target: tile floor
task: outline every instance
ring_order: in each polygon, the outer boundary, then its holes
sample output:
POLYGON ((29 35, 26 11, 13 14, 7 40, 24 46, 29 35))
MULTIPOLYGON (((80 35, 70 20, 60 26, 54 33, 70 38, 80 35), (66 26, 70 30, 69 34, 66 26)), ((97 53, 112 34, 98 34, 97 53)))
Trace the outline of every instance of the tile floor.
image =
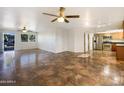
POLYGON ((40 85, 59 86, 71 86, 75 85, 73 86, 99 85, 124 85, 124 61, 117 61, 115 56, 117 55, 113 52, 107 51, 95 51, 88 53, 91 55, 88 57, 83 57, 79 56, 83 53, 64 52, 60 53, 57 54, 41 50, 26 50, 24 51, 19 51, 13 52, 15 51, 6 52, 0 55, 0 85, 40 85))

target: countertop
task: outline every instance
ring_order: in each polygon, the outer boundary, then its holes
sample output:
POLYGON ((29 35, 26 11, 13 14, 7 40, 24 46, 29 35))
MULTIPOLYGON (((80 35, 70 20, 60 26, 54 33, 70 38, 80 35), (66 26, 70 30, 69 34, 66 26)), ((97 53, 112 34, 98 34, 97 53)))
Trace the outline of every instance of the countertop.
POLYGON ((116 44, 117 47, 120 46, 124 47, 124 44, 116 44))
POLYGON ((107 44, 105 43, 112 44, 124 44, 124 40, 110 40, 106 41, 103 41, 103 44, 107 44))

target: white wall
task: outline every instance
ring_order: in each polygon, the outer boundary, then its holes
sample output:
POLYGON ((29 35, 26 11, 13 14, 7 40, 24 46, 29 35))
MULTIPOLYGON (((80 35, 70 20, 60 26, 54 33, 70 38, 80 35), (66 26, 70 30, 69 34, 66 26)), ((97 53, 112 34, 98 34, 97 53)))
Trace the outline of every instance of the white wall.
POLYGON ((69 37, 69 33, 67 29, 63 29, 50 27, 49 28, 45 27, 43 27, 43 28, 39 30, 38 35, 38 47, 41 49, 52 52, 56 53, 65 51, 69 51, 69 46, 68 48, 69 44, 69 40, 70 38, 69 37))
POLYGON ((43 29, 39 30, 38 35, 38 44, 39 48, 44 50, 52 52, 57 53, 65 51, 74 51, 74 35, 73 31, 71 32, 72 31, 65 29, 56 28, 48 27, 50 28, 45 27, 47 28, 41 28, 43 29))
POLYGON ((69 34, 70 34, 67 29, 57 29, 56 32, 56 52, 59 53, 57 52, 70 51, 68 50, 69 48, 68 49, 69 43, 69 34))
POLYGON ((56 40, 55 42, 56 38, 56 29, 50 28, 42 28, 38 33, 38 48, 41 49, 52 52, 56 52, 56 47, 55 49, 56 45, 56 40))
MULTIPOLYGON (((82 29, 78 30, 70 30, 66 29, 54 28, 42 28, 42 30, 39 30, 38 37, 38 44, 39 48, 44 50, 54 52, 56 53, 65 51, 80 52, 84 52, 84 32, 85 32, 87 31, 82 29)), ((86 35, 85 39, 86 41, 86 53, 88 50, 88 33, 90 37, 90 50, 92 50, 92 35, 94 34, 90 33, 87 32, 86 35)))
POLYGON ((93 33, 89 33, 90 37, 89 35, 90 39, 90 50, 93 50, 93 38, 94 34, 93 33))
POLYGON ((15 50, 20 50, 27 49, 31 49, 38 48, 38 42, 37 37, 37 33, 33 32, 27 32, 25 33, 13 30, 10 29, 10 30, 5 29, 1 29, 0 31, 2 34, 5 33, 11 33, 15 34, 15 50), (34 34, 36 37, 36 41, 34 42, 21 42, 21 34, 29 34, 27 35, 34 34))
POLYGON ((75 30, 74 33, 74 51, 72 52, 84 52, 84 32, 79 30, 75 30))
POLYGON ((90 33, 85 33, 85 51, 88 52, 88 34, 90 33))
POLYGON ((88 51, 88 33, 90 34, 90 50, 92 50, 92 38, 93 34, 88 32, 87 30, 85 29, 75 29, 71 30, 67 29, 63 29, 52 27, 43 27, 42 29, 38 30, 38 33, 34 33, 28 32, 25 34, 35 34, 36 36, 36 42, 21 42, 21 34, 23 33, 15 31, 11 30, 13 31, 4 30, 4 32, 2 29, 2 32, 6 33, 11 32, 15 33, 15 50, 31 49, 35 48, 39 48, 47 51, 54 52, 56 53, 65 51, 80 52, 84 52, 84 31, 86 34, 86 51, 88 51))
POLYGON ((73 30, 73 31, 71 31, 70 35, 71 35, 71 37, 69 37, 70 38, 70 42, 73 42, 70 44, 69 48, 72 49, 70 51, 72 51, 72 52, 84 52, 84 33, 85 33, 85 50, 86 52, 88 51, 88 34, 89 34, 89 38, 90 40, 89 40, 90 41, 90 50, 94 49, 92 48, 92 36, 93 36, 93 33, 90 32, 88 32, 88 30, 87 29, 77 29, 77 30, 73 30), (71 41, 72 40, 72 41, 71 41))
POLYGON ((67 44, 68 48, 67 47, 68 51, 72 51, 73 52, 74 51, 75 43, 75 31, 73 30, 67 30, 68 34, 68 46, 67 44))
POLYGON ((15 37, 15 50, 19 50, 28 49, 33 49, 38 48, 37 34, 38 33, 30 32, 23 33, 21 32, 16 32, 15 37), (28 36, 33 34, 34 35, 36 36, 36 41, 34 42, 30 42, 28 39, 28 42, 22 42, 21 39, 21 34, 28 34, 28 36))

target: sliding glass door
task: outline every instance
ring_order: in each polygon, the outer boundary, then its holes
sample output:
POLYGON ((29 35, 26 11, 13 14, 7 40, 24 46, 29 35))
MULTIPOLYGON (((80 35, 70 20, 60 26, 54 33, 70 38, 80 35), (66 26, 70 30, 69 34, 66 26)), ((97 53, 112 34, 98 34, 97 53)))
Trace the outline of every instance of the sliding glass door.
POLYGON ((15 36, 16 35, 7 33, 5 34, 4 35, 4 51, 10 51, 14 50, 15 40, 15 36))
POLYGON ((3 51, 3 35, 4 34, 0 33, 0 53, 4 52, 3 51))

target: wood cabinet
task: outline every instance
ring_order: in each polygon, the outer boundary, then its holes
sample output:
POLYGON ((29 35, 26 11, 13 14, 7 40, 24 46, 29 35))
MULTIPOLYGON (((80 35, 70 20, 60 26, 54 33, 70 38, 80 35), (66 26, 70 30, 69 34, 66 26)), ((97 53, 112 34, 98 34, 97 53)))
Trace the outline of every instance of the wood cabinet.
POLYGON ((116 52, 117 60, 123 60, 124 62, 124 45, 117 45, 116 48, 116 52))
POLYGON ((112 39, 123 39, 123 32, 114 32, 116 33, 111 33, 112 39))
POLYGON ((112 51, 116 51, 116 44, 112 44, 112 48, 111 49, 112 51))

